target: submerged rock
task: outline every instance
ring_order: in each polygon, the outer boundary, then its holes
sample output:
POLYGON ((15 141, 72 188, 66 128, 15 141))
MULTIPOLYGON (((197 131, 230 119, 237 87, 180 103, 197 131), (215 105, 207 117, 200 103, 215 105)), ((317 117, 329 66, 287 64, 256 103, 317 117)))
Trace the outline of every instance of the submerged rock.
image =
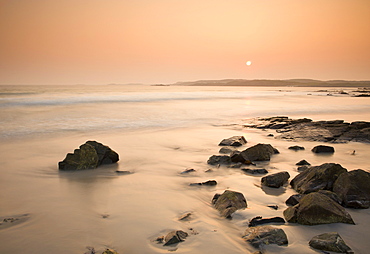
POLYGON ((245 136, 234 136, 227 139, 223 139, 220 143, 219 146, 241 146, 247 143, 247 140, 243 137, 245 136))
POLYGON ((178 243, 184 241, 188 235, 189 234, 181 230, 175 230, 170 232, 164 237, 164 246, 166 246, 178 243))
POLYGON ((341 198, 343 206, 353 208, 370 208, 370 173, 360 169, 354 171, 346 172, 340 175, 334 184, 333 191, 341 198))
POLYGON ((207 180, 209 181, 198 183, 191 183, 190 186, 203 186, 201 185, 208 186, 213 186, 217 185, 217 181, 213 180, 207 180))
POLYGON ((117 254, 119 253, 111 249, 107 249, 101 254, 117 254))
POLYGON ((328 233, 325 233, 318 235, 314 237, 309 241, 309 245, 313 248, 324 251, 328 251, 340 253, 354 253, 349 246, 348 246, 337 232, 332 232, 328 233))
POLYGON ((236 211, 240 209, 244 209, 247 208, 247 202, 243 194, 242 193, 229 190, 225 190, 223 194, 217 194, 213 197, 212 202, 217 210, 219 211, 221 216, 227 218, 231 218, 231 215, 236 211))
POLYGON ((258 144, 249 148, 248 148, 240 153, 241 156, 247 161, 269 161, 272 155, 275 154, 279 153, 279 151, 271 146, 270 144, 258 144))
POLYGON ((305 150, 305 148, 301 146, 296 146, 298 145, 294 146, 290 146, 288 149, 296 151, 303 150, 305 150))
POLYGON ((298 204, 292 207, 287 208, 283 213, 285 218, 287 222, 297 223, 305 225, 313 225, 335 223, 340 223, 355 224, 349 213, 340 205, 325 195, 318 193, 314 192, 306 195, 300 200, 298 204))
POLYGON ((243 239, 244 239, 248 242, 254 247, 256 248, 260 248, 264 245, 275 244, 280 246, 283 245, 287 245, 288 241, 287 237, 285 233, 282 229, 275 228, 270 226, 258 226, 256 227, 251 227, 246 230, 244 234, 243 239))
POLYGON ((302 160, 296 163, 297 166, 302 166, 307 165, 305 166, 310 166, 311 164, 305 160, 302 160))
POLYGON ((281 172, 269 175, 266 176, 261 179, 261 184, 266 186, 274 188, 278 188, 282 186, 287 182, 290 177, 289 173, 285 171, 283 172, 281 172))
POLYGON ((316 146, 311 150, 311 151, 315 153, 333 153, 335 152, 334 147, 330 146, 320 145, 316 146))
POLYGON ((236 148, 232 147, 222 147, 219 151, 220 154, 230 154, 235 151, 236 151, 236 148))
POLYGON ((250 221, 248 225, 250 227, 252 227, 264 224, 271 223, 277 223, 282 224, 280 223, 285 223, 285 220, 283 218, 279 217, 266 218, 262 218, 262 216, 258 216, 256 217, 255 217, 251 220, 250 221))
POLYGON ((59 170, 77 170, 92 169, 96 168, 101 165, 105 164, 109 164, 117 162, 119 158, 118 154, 109 148, 109 147, 95 141, 88 141, 79 147, 79 149, 75 149, 73 153, 68 153, 66 157, 63 161, 59 162, 59 170))
POLYGON ((302 194, 306 194, 312 192, 322 190, 332 190, 335 181, 336 181, 340 174, 348 171, 339 164, 331 163, 326 163, 319 166, 310 167, 302 172, 292 179, 290 183, 293 188, 298 192, 302 194))
POLYGON ((246 173, 255 175, 256 174, 267 174, 268 172, 265 168, 255 169, 246 168, 242 168, 242 170, 246 173))

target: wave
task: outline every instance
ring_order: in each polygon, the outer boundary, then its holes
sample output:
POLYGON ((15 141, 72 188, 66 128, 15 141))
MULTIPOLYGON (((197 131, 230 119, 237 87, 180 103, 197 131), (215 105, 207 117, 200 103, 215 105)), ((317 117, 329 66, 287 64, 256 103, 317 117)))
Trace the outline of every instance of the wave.
POLYGON ((165 101, 188 100, 197 100, 220 99, 233 99, 244 98, 249 95, 247 93, 225 92, 215 92, 211 93, 201 92, 173 92, 169 93, 129 93, 117 95, 85 95, 77 96, 72 94, 60 96, 61 95, 44 97, 45 96, 25 96, 0 98, 0 107, 32 106, 50 106, 67 105, 97 103, 123 103, 128 102, 132 103, 137 102, 158 102, 165 101))

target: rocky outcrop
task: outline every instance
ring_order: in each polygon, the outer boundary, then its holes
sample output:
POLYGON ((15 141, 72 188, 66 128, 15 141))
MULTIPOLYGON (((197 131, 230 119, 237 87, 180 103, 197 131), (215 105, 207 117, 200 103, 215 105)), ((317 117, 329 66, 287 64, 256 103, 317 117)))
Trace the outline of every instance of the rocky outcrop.
POLYGON ((334 184, 333 191, 341 198, 343 206, 353 208, 370 208, 370 173, 360 169, 354 171, 346 172, 340 175, 334 184))
POLYGON ((313 147, 311 151, 315 153, 333 153, 335 152, 334 147, 323 145, 319 145, 317 146, 313 147))
POLYGON ((297 223, 305 225, 313 225, 335 223, 340 223, 355 224, 349 213, 340 205, 325 195, 318 193, 310 193, 302 198, 297 205, 287 208, 283 213, 286 221, 293 223, 297 223))
POLYGON ((275 244, 280 246, 283 245, 287 245, 288 241, 287 237, 285 233, 282 229, 275 228, 270 226, 258 226, 256 227, 251 227, 246 230, 244 234, 243 239, 244 239, 248 242, 254 247, 256 248, 260 248, 264 245, 275 244))
POLYGON ((217 210, 219 211, 221 216, 227 218, 231 218, 231 215, 236 211, 240 209, 244 209, 247 208, 247 202, 243 194, 242 193, 229 190, 225 190, 223 194, 216 194, 213 198, 212 202, 217 210))
POLYGON ((337 232, 332 232, 328 233, 325 233, 318 235, 314 237, 309 241, 309 245, 313 248, 324 251, 329 251, 339 253, 354 253, 349 246, 348 246, 337 232))
POLYGON ((77 170, 92 169, 96 168, 101 165, 106 164, 116 163, 119 159, 119 155, 114 151, 107 146, 104 145, 95 141, 88 141, 79 147, 79 149, 75 149, 73 153, 68 153, 66 157, 63 161, 59 162, 59 170, 77 170))
POLYGON ((275 154, 279 153, 279 151, 271 146, 270 144, 258 144, 256 145, 251 147, 239 153, 246 161, 269 161, 272 155, 275 154))
POLYGON ((224 139, 220 142, 219 146, 234 146, 236 147, 241 146, 247 143, 247 140, 243 137, 245 136, 234 136, 226 139, 224 139))
POLYGON ((266 176, 261 179, 261 184, 266 186, 274 188, 278 188, 282 186, 287 182, 290 177, 289 173, 285 171, 283 172, 281 172, 269 175, 266 176))
POLYGON ((339 164, 331 163, 326 163, 319 166, 310 167, 302 172, 292 179, 290 183, 293 188, 298 192, 302 194, 306 194, 312 192, 322 190, 332 190, 334 183, 337 179, 342 173, 346 172, 348 171, 339 164))
POLYGON ((347 123, 342 120, 318 121, 313 121, 310 119, 305 118, 299 119, 291 119, 285 116, 276 116, 278 117, 261 118, 249 119, 244 126, 250 128, 271 129, 275 129, 279 135, 274 138, 299 141, 303 140, 325 142, 346 142, 350 141, 363 142, 370 142, 370 122, 357 122, 347 123))

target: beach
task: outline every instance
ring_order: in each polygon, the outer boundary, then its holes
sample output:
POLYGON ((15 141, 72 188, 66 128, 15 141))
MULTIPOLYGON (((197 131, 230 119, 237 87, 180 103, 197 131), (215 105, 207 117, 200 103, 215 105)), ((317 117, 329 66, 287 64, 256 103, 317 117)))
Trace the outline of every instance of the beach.
MULTIPOLYGON (((352 97, 342 94, 323 92, 317 88, 303 87, 250 87, 124 86, 119 85, 91 86, 0 86, 0 147, 1 199, 0 219, 28 214, 24 220, 12 226, 0 229, 0 253, 85 253, 88 246, 94 247, 98 254, 110 247, 120 253, 252 253, 257 250, 241 239, 250 219, 257 216, 267 217, 282 216, 287 206, 284 201, 295 192, 289 185, 276 189, 261 187, 261 176, 251 176, 238 169, 224 166, 216 167, 207 164, 208 157, 219 154, 219 143, 222 139, 241 134, 249 142, 238 149, 242 150, 259 143, 270 144, 280 151, 268 162, 258 162, 258 166, 267 168, 270 173, 288 171, 291 179, 298 174, 296 163, 304 158, 314 166, 329 162, 338 163, 348 170, 362 169, 370 173, 369 158, 370 144, 357 142, 331 144, 335 149, 335 153, 330 155, 312 154, 311 149, 323 142, 295 141, 280 140, 268 136, 273 130, 252 129, 243 127, 243 120, 256 117, 283 116, 319 120, 370 121, 370 105, 367 98, 352 97), (62 172, 58 170, 58 162, 88 140, 95 140, 108 146, 119 154, 120 160, 115 164, 101 166, 97 169, 74 172, 62 172), (211 202, 214 195, 225 190, 233 190, 243 193, 249 206, 234 213, 232 220, 222 218, 211 202), (164 246, 156 242, 156 238, 172 230, 183 230, 190 234, 184 241, 174 246, 164 246), (188 186, 192 183, 204 182, 208 180, 217 180, 217 186, 188 186), (293 145, 304 146, 305 150, 296 152, 287 148, 293 145), (191 213, 190 219, 184 221, 179 220, 180 215, 191 213), (197 171, 189 174, 181 174, 184 170, 193 168, 197 171), (266 206, 271 204, 278 205, 277 211, 266 206), (117 170, 131 172, 128 174, 117 174, 117 170)), ((312 237, 325 232, 338 232, 355 253, 366 253, 370 246, 368 239, 370 232, 369 222, 370 209, 346 209, 357 225, 337 223, 313 226, 307 226, 291 223, 276 226, 285 230, 289 242, 287 246, 268 245, 264 250, 268 253, 318 253, 309 247, 308 242, 312 237)), ((347 91, 354 89, 349 88, 337 89, 347 91)))

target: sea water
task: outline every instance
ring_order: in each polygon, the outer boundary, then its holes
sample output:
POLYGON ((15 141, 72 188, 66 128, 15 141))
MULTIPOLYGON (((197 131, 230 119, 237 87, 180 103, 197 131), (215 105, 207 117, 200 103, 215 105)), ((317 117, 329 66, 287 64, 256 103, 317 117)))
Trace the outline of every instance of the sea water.
MULTIPOLYGON (((93 247, 100 253, 106 248, 116 249, 119 253, 166 253, 171 250, 180 253, 249 253, 255 250, 241 239, 249 219, 260 215, 265 217, 280 216, 286 207, 285 200, 295 192, 288 186, 274 191, 260 187, 260 177, 247 176, 239 170, 220 167, 207 172, 210 167, 206 162, 211 155, 218 154, 218 144, 222 139, 235 135, 244 135, 248 141, 246 147, 259 143, 269 143, 281 151, 270 162, 259 165, 265 167, 271 172, 288 171, 293 178, 297 173, 295 163, 304 158, 316 166, 329 161, 338 163, 350 170, 360 168, 370 171, 368 155, 370 148, 369 144, 354 143, 334 144, 336 151, 332 156, 318 156, 309 151, 318 142, 289 142, 267 137, 268 131, 242 128, 243 119, 264 116, 286 115, 293 118, 304 117, 320 120, 370 121, 370 104, 367 98, 358 98, 334 93, 332 97, 316 88, 276 87, 210 87, 123 85, 92 86, 78 85, 72 86, 0 86, 0 182, 2 189, 0 193, 0 219, 27 214, 27 220, 13 226, 0 229, 0 253, 85 253, 87 245, 93 247), (88 140, 96 140, 110 147, 120 155, 120 161, 116 164, 79 172, 59 172, 57 164, 69 153, 88 140), (226 188, 242 192, 248 201, 248 208, 235 213, 233 220, 222 219, 210 203, 214 193, 222 193, 226 188), (157 237, 178 229, 189 232, 189 236, 184 242, 175 246, 165 247, 155 242, 157 237), (189 187, 190 183, 212 180, 218 181, 217 187, 189 187), (306 147, 305 151, 296 152, 289 150, 288 146, 297 144, 306 147), (189 221, 181 222, 177 218, 188 211, 193 214, 189 221), (180 174, 184 169, 194 168, 197 172, 187 175, 180 174), (278 211, 267 208, 267 204, 279 204, 278 211), (115 170, 126 170, 132 173, 125 175, 117 174, 115 170)), ((306 243, 314 236, 322 232, 338 231, 356 253, 365 253, 370 246, 367 240, 370 230, 367 225, 369 210, 349 210, 357 225, 334 224, 308 227, 291 224, 281 225, 288 235, 289 245, 284 247, 268 247, 268 251, 275 253, 313 253, 306 243)))

